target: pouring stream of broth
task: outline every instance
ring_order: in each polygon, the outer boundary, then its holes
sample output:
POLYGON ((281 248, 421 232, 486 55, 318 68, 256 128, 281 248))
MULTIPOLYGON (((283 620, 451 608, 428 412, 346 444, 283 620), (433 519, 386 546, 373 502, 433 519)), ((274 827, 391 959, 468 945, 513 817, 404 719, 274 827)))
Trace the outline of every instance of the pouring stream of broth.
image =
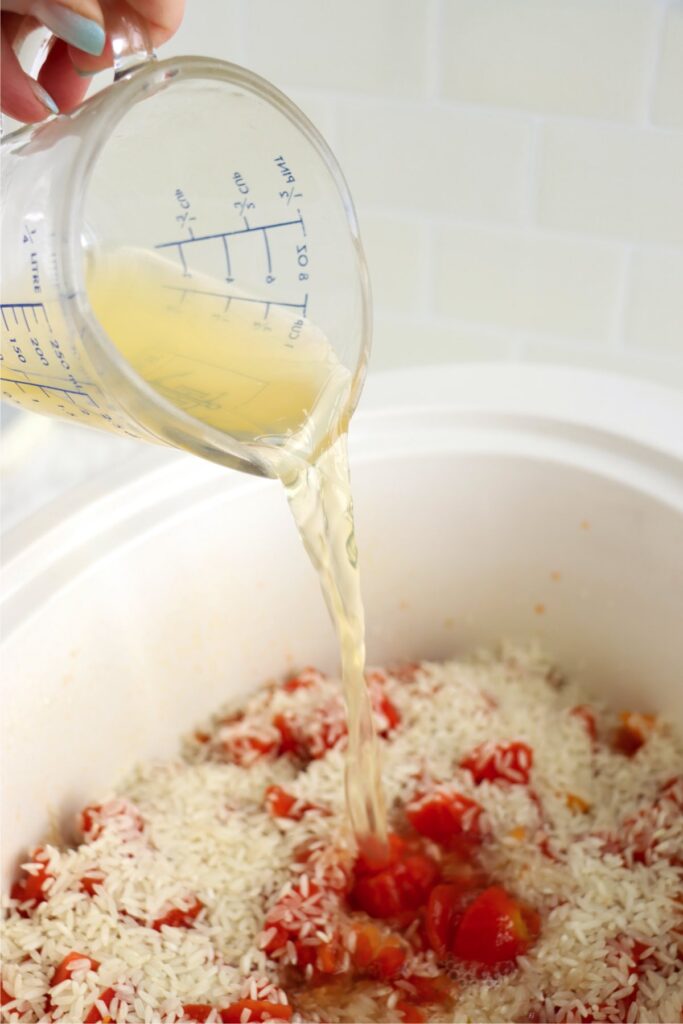
POLYGON ((99 254, 88 265, 88 294, 95 314, 123 356, 152 388, 179 408, 246 445, 283 484, 297 528, 319 579, 338 638, 348 722, 346 797, 350 822, 359 844, 383 847, 386 841, 386 817, 381 786, 379 752, 365 676, 365 639, 346 440, 351 374, 340 364, 324 335, 307 320, 294 348, 277 339, 287 338, 287 330, 266 332, 236 305, 218 316, 216 298, 221 283, 194 274, 192 296, 185 295, 180 271, 172 263, 142 251, 123 249, 99 254))

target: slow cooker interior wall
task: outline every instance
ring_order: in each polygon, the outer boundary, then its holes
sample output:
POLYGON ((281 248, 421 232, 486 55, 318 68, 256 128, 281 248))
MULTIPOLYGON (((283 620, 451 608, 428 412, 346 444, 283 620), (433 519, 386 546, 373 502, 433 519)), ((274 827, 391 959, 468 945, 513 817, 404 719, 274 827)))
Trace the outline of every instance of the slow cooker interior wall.
MULTIPOLYGON (((67 831, 76 810, 92 797, 107 791, 136 760, 174 754, 180 734, 223 702, 296 665, 314 663, 333 671, 336 661, 334 641, 315 578, 304 557, 279 489, 269 486, 204 502, 124 543, 103 548, 103 555, 36 612, 7 642, 4 660, 3 767, 3 859, 6 878, 26 846, 43 838, 49 811, 67 831)), ((674 553, 683 551, 683 519, 671 508, 609 478, 563 464, 530 458, 453 452, 358 461, 353 471, 372 662, 444 657, 504 638, 521 639, 537 636, 566 669, 577 671, 618 706, 664 709, 683 723, 683 690, 678 686, 683 602, 674 553)))

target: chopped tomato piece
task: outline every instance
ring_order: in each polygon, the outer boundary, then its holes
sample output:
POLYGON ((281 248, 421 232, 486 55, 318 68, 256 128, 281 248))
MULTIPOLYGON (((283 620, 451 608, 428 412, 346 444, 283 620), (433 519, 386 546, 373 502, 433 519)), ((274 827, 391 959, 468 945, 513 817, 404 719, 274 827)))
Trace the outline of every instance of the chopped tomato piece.
POLYGON ((674 847, 667 841, 664 830, 679 820, 683 804, 683 779, 675 778, 670 780, 661 787, 655 800, 644 804, 632 815, 624 819, 618 834, 601 835, 605 852, 621 855, 629 863, 651 864, 654 860, 665 859, 673 865, 681 866, 681 853, 678 847, 674 847))
POLYGON ((439 957, 444 958, 448 955, 451 948, 456 927, 462 916, 464 907, 464 892, 461 886, 452 883, 438 885, 433 888, 429 895, 425 920, 426 934, 430 946, 439 957))
POLYGON ((590 809, 590 804, 580 796, 574 793, 568 792, 565 797, 568 808, 575 813, 587 813, 590 809))
POLYGON ((220 1017, 223 1024, 240 1024, 242 1013, 247 1008, 250 1012, 250 1022, 260 1022, 273 1020, 282 1021, 290 1021, 293 1011, 290 1005, 259 1000, 243 999, 220 1011, 220 1017))
POLYGON ((580 719, 584 726, 589 737, 594 744, 597 740, 597 727, 595 715, 591 708, 586 705, 579 705, 574 707, 570 710, 570 714, 580 719))
POLYGON ((310 868, 309 877, 316 877, 316 885, 324 890, 338 893, 345 892, 350 888, 353 865, 353 856, 346 850, 335 850, 320 841, 315 841, 311 843, 304 843, 294 851, 294 862, 302 866, 306 865, 310 868))
MULTIPOLYGON (((337 935, 329 942, 318 945, 315 954, 315 966, 320 973, 329 975, 340 973, 343 969, 345 958, 345 951, 343 945, 339 936, 337 935)), ((306 949, 311 947, 303 947, 302 943, 297 944, 298 962, 302 964, 302 949, 306 949)))
POLYGON ((213 1008, 212 1006, 204 1004, 185 1004, 183 1007, 183 1016, 186 1020, 203 1024, 207 1019, 213 1008))
POLYGON ((543 832, 539 834, 537 842, 538 848, 542 855, 548 859, 556 863, 559 862, 559 857, 551 845, 550 839, 546 833, 543 832))
POLYGON ((646 742, 654 727, 656 719, 653 715, 624 712, 619 715, 621 723, 613 737, 612 746, 614 750, 628 757, 633 757, 646 742))
POLYGON ((683 775, 669 779, 660 789, 659 794, 660 799, 670 801, 676 806, 683 810, 683 775))
POLYGON ((385 735, 399 726, 402 720, 400 713, 393 703, 385 693, 381 693, 373 703, 375 711, 379 713, 385 719, 388 724, 388 728, 379 728, 380 735, 385 735))
POLYGON ((528 783, 533 761, 533 752, 526 743, 519 741, 512 741, 496 744, 486 742, 475 749, 461 761, 461 766, 471 772, 475 783, 504 781, 515 784, 524 784, 528 783))
POLYGON ((399 974, 406 960, 406 950, 398 937, 382 931, 374 924, 367 922, 354 926, 355 944, 352 960, 355 967, 370 976, 382 981, 390 980, 399 974))
POLYGON ((244 719, 236 722, 221 726, 217 735, 217 748, 222 758, 243 767, 248 767, 262 759, 280 752, 280 739, 277 730, 266 724, 249 725, 244 719))
POLYGON ((426 795, 408 805, 406 812, 409 821, 418 833, 444 846, 449 846, 463 840, 477 842, 481 837, 479 820, 483 810, 477 802, 457 792, 437 791, 426 795))
POLYGON ((524 953, 538 936, 540 920, 535 911, 511 897, 501 886, 491 886, 473 901, 466 910, 456 930, 451 950, 457 958, 489 966, 514 961, 516 957, 524 953))
MULTIPOLYGON (((31 910, 47 899, 46 889, 54 876, 48 869, 49 861, 49 855, 41 846, 34 850, 26 867, 21 866, 24 876, 13 884, 10 891, 11 898, 22 904, 28 904, 31 910), (29 872, 28 867, 33 868, 29 872)), ((19 910, 20 916, 27 916, 27 911, 19 910)))
POLYGON ((368 971, 372 976, 384 981, 394 978, 401 972, 406 959, 406 952, 397 938, 388 938, 381 947, 368 971))
POLYGON ((264 930, 271 933, 267 941, 263 947, 266 953, 274 953, 279 950, 283 949, 287 942, 289 937, 289 933, 287 929, 279 925, 269 925, 267 919, 264 930))
POLYGON ((280 736, 279 749, 281 754, 296 753, 297 749, 297 739, 296 739, 292 715, 287 713, 277 713, 272 721, 280 736))
POLYGON ((122 838, 134 838, 143 831, 144 821, 139 811, 133 803, 123 798, 116 798, 101 804, 87 805, 80 814, 80 825, 86 841, 92 841, 100 837, 109 828, 116 831, 122 838))
POLYGON ((297 674, 286 680, 282 685, 283 692, 291 693, 301 689, 308 689, 320 682, 325 678, 323 674, 313 667, 307 667, 297 674))
POLYGON ((396 1004, 396 1011, 400 1014, 401 1020, 407 1024, 424 1024, 426 1019, 420 1009, 413 1004, 403 1000, 399 1000, 396 1004))
POLYGON ((96 960, 82 953, 73 951, 69 953, 58 965, 54 972, 50 983, 50 987, 54 987, 71 977, 72 972, 76 969, 86 968, 93 971, 97 971, 101 964, 96 960))
POLYGON ((0 1007, 14 1000, 14 996, 7 992, 2 984, 0 984, 0 1007))
POLYGON ((302 801, 279 786, 274 785, 267 788, 266 793, 266 808, 273 817, 280 817, 298 821, 309 811, 316 811, 324 814, 323 809, 314 804, 302 801))
POLYGON ((386 846, 383 846, 373 839, 364 839, 354 865, 354 872, 358 875, 373 874, 397 863, 407 850, 407 842, 394 833, 388 833, 386 846))
POLYGON ((105 1024, 109 1024, 113 1021, 112 1017, 105 1013, 103 1016, 97 1004, 97 1002, 101 1002, 108 1010, 116 994, 114 988, 108 988, 101 993, 97 1001, 91 1008, 85 1019, 84 1024, 97 1024, 101 1021, 105 1024))
POLYGON ((323 889, 305 875, 283 895, 270 910, 264 923, 262 941, 265 952, 276 958, 285 950, 289 942, 293 943, 297 953, 299 967, 316 966, 318 955, 324 945, 332 944, 332 948, 320 953, 321 973, 327 973, 333 957, 343 957, 343 950, 339 951, 337 935, 327 942, 312 941, 321 915, 335 914, 339 904, 339 894, 333 890, 323 889))
POLYGON ((369 690, 373 710, 379 719, 376 723, 379 735, 384 736, 399 726, 402 720, 400 713, 391 700, 387 693, 385 688, 389 678, 383 671, 375 670, 366 674, 366 679, 369 690))
POLYGON ((347 735, 347 728, 341 698, 336 698, 315 708, 305 720, 300 720, 291 712, 278 713, 272 721, 280 737, 279 749, 281 754, 292 753, 301 760, 306 762, 321 758, 331 749, 337 746, 347 735))
POLYGON ((152 928, 158 931, 164 926, 190 928, 205 905, 196 897, 187 909, 182 909, 174 907, 170 908, 167 912, 152 923, 152 928))
POLYGON ((420 852, 414 852, 410 846, 402 841, 393 840, 389 847, 389 863, 383 868, 372 873, 366 857, 359 858, 356 867, 356 877, 350 895, 351 904, 376 918, 388 918, 400 915, 407 911, 415 911, 424 905, 428 894, 438 875, 438 868, 435 861, 428 855, 420 852))
POLYGON ((104 881, 104 876, 100 873, 88 873, 81 878, 79 887, 81 892, 83 892, 92 897, 96 894, 97 887, 102 885, 104 881))

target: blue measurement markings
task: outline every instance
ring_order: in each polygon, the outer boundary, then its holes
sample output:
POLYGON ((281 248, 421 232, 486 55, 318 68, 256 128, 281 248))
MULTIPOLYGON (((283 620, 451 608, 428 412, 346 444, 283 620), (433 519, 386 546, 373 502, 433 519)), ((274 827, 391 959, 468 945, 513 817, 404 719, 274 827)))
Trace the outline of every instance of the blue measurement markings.
POLYGON ((222 299, 226 302, 225 313, 232 302, 242 302, 265 306, 264 320, 268 315, 271 307, 275 306, 301 310, 303 315, 306 316, 308 300, 308 292, 301 303, 294 303, 230 294, 186 287, 184 286, 165 286, 169 291, 181 292, 181 303, 187 295, 200 295, 222 299))
MULTIPOLYGON (((6 371, 9 375, 1 374, 0 381, 4 384, 14 385, 22 394, 27 389, 38 389, 46 398, 52 395, 61 396, 77 406, 76 398, 85 400, 98 409, 98 404, 90 394, 82 389, 85 385, 69 387, 22 378, 29 375, 29 371, 14 367, 6 371)), ((52 335, 54 333, 46 310, 42 303, 27 302, 25 303, 0 303, 0 315, 4 328, 9 332, 23 323, 28 332, 40 330, 45 324, 52 335)), ((19 358, 26 362, 18 350, 19 358)), ((43 358, 44 365, 49 366, 48 362, 43 358)), ((36 373, 32 371, 31 376, 36 377, 36 373)))
MULTIPOLYGON (((267 263, 267 281, 271 284, 274 280, 271 253, 268 237, 268 232, 277 229, 295 226, 299 226, 305 238, 306 230, 301 210, 297 209, 297 219, 255 226, 249 225, 245 215, 242 219, 245 225, 243 228, 203 235, 195 235, 185 238, 157 244, 155 249, 163 249, 176 248, 180 259, 184 276, 191 276, 184 251, 184 246, 215 240, 221 240, 223 245, 227 271, 226 281, 234 281, 229 244, 229 239, 240 236, 248 235, 260 232, 263 236, 267 263)), ((288 305, 285 303, 276 303, 280 305, 288 305)))
POLYGON ((265 232, 274 229, 296 225, 300 225, 305 236, 305 227, 300 209, 298 211, 299 215, 296 219, 282 222, 275 222, 270 224, 255 226, 247 226, 241 229, 196 236, 157 244, 155 248, 159 249, 175 247, 181 248, 186 245, 216 239, 220 239, 257 232, 265 232))
POLYGON ((43 303, 4 303, 0 305, 0 315, 2 319, 4 327, 9 331, 10 325, 6 316, 11 315, 14 324, 19 325, 19 319, 16 311, 19 310, 23 319, 26 328, 30 330, 33 324, 39 324, 39 319, 38 312, 40 311, 49 329, 52 329, 45 309, 43 303), (33 323, 29 319, 29 311, 30 311, 33 323))

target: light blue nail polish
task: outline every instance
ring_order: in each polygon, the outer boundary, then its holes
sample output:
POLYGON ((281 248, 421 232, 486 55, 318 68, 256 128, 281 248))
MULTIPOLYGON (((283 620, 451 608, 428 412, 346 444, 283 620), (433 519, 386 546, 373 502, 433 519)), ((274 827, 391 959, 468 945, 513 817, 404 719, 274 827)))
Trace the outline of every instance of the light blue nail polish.
POLYGON ((37 99, 55 115, 59 114, 59 108, 48 92, 37 82, 32 82, 32 88, 37 99))
POLYGON ((29 12, 57 36, 69 44, 82 51, 98 57, 103 51, 106 39, 106 35, 102 26, 96 21, 82 16, 72 11, 63 5, 50 0, 34 0, 29 12))
POLYGON ((78 68, 74 68, 78 76, 82 78, 89 78, 93 76, 98 73, 97 70, 82 70, 78 68))

